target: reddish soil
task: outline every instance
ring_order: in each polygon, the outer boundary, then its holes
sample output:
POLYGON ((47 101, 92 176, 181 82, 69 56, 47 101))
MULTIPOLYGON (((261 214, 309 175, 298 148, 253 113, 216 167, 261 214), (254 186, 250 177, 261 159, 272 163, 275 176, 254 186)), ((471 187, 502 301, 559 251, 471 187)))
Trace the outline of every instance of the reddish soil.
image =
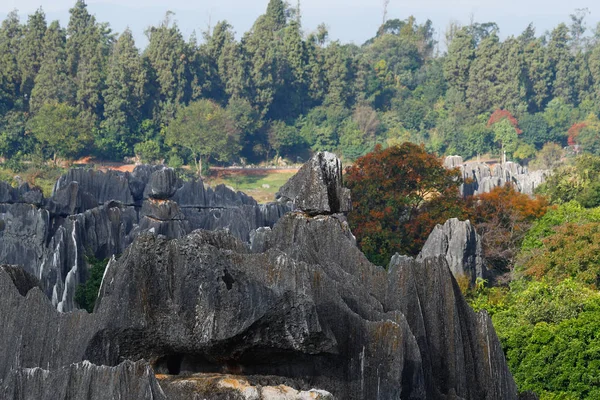
MULTIPOLYGON (((274 173, 298 172, 299 167, 271 168, 238 168, 216 167, 210 167, 211 177, 218 178, 223 176, 242 175, 248 176, 255 175, 263 175, 265 172, 274 173)), ((94 165, 95 169, 103 171, 114 170, 124 172, 132 172, 137 165, 132 163, 128 164, 120 162, 114 162, 98 160, 90 156, 88 156, 74 161, 72 165, 94 165)))

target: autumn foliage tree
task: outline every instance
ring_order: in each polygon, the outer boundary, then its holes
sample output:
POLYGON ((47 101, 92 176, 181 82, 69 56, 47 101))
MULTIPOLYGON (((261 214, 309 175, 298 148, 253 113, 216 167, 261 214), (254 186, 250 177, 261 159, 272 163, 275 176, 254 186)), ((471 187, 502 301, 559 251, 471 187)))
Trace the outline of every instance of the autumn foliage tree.
POLYGON ((490 192, 471 197, 469 201, 470 218, 482 238, 484 250, 484 257, 490 266, 500 270, 512 266, 515 257, 527 232, 535 221, 544 215, 547 209, 547 201, 542 197, 536 198, 517 192, 512 185, 506 185, 502 187, 496 187, 490 192))
POLYGON ((522 130, 518 126, 518 122, 516 118, 507 110, 496 109, 491 115, 486 126, 490 127, 497 123, 505 120, 509 122, 515 129, 517 134, 521 134, 522 130))
POLYGON ((587 123, 585 122, 580 122, 572 125, 569 129, 567 133, 568 135, 568 144, 569 146, 573 146, 578 144, 578 137, 581 132, 585 127, 586 129, 587 123))
POLYGON ((411 255, 417 254, 435 225, 441 223, 452 217, 460 217, 464 215, 463 201, 459 195, 458 188, 461 183, 460 173, 456 170, 447 170, 436 156, 427 152, 423 147, 410 143, 383 149, 378 145, 373 152, 357 159, 354 165, 346 169, 346 185, 352 190, 353 210, 349 216, 350 224, 362 250, 372 262, 384 266, 395 252, 411 255))

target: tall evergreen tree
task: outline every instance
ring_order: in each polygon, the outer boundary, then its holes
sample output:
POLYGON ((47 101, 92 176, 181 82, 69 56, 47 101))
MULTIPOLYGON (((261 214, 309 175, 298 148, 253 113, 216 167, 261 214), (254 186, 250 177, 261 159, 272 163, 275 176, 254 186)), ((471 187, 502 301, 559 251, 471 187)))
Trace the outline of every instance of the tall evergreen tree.
POLYGON ((69 75, 69 70, 67 62, 66 45, 66 31, 60 27, 58 21, 53 21, 48 28, 44 37, 43 56, 40 66, 40 69, 34 80, 34 86, 31 94, 30 109, 35 113, 44 104, 53 101, 60 103, 74 104, 74 88, 73 83, 69 75))
POLYGON ((590 88, 591 96, 594 102, 597 109, 600 110, 600 41, 597 41, 593 47, 590 53, 588 62, 592 83, 590 88))
POLYGON ((547 50, 540 38, 526 43, 524 49, 524 59, 527 77, 527 95, 529 106, 529 111, 532 112, 542 111, 550 100, 550 96, 551 92, 553 75, 547 50))
POLYGON ((146 33, 150 41, 144 52, 144 57, 147 61, 155 80, 153 84, 156 94, 149 93, 154 99, 154 118, 164 122, 173 117, 175 109, 179 104, 187 104, 192 97, 190 63, 191 53, 188 45, 185 41, 176 23, 171 23, 172 12, 168 12, 160 26, 149 28, 146 33))
POLYGON ((513 37, 510 37, 501 44, 501 50, 497 55, 499 58, 498 63, 500 66, 497 79, 497 90, 494 92, 493 103, 494 108, 500 108, 509 110, 515 114, 521 105, 526 106, 527 82, 525 65, 523 48, 521 42, 513 37))
POLYGON ((41 8, 33 14, 29 16, 25 29, 22 45, 19 50, 18 56, 18 60, 21 77, 21 84, 20 91, 23 97, 24 101, 28 103, 31 96, 31 92, 33 88, 35 78, 39 72, 43 58, 44 38, 47 29, 47 25, 45 15, 41 8))
POLYGON ((469 78, 469 71, 475 55, 475 40, 465 27, 455 33, 444 62, 444 75, 450 87, 453 87, 458 93, 464 97, 467 89, 469 78))
POLYGON ((500 73, 501 66, 501 48, 499 39, 496 34, 492 34, 483 39, 479 45, 475 53, 475 58, 469 70, 469 80, 466 95, 467 103, 470 109, 476 114, 489 111, 495 106, 494 99, 497 98, 496 93, 498 90, 498 77, 500 73))
POLYGON ((313 106, 317 106, 321 104, 325 97, 325 76, 323 57, 324 49, 318 45, 318 40, 316 35, 309 35, 305 43, 307 61, 306 68, 308 91, 308 96, 309 100, 313 106))
POLYGON ((549 40, 547 52, 549 60, 549 66, 553 74, 552 84, 552 93, 553 97, 560 97, 566 102, 572 104, 576 103, 576 95, 574 89, 576 77, 576 71, 574 67, 574 57, 571 52, 569 44, 570 40, 569 30, 565 24, 559 24, 552 32, 549 40))
POLYGON ((131 31, 127 28, 116 42, 109 64, 104 95, 105 102, 103 128, 114 150, 118 150, 122 155, 131 153, 136 138, 135 136, 142 119, 142 108, 146 101, 145 85, 146 79, 146 72, 140 55, 135 45, 131 31))
POLYGON ((326 48, 324 58, 324 64, 323 68, 325 72, 325 77, 327 85, 327 92, 324 100, 324 104, 337 107, 348 108, 352 106, 353 102, 353 95, 351 82, 353 75, 351 58, 346 53, 346 48, 337 42, 333 42, 326 48))
POLYGON ((20 93, 21 81, 21 76, 18 69, 18 55, 22 42, 22 28, 20 24, 18 15, 16 11, 12 11, 2 23, 0 27, 0 115, 9 110, 15 107, 20 108, 22 105, 20 93))
POLYGON ((86 111, 92 115, 101 116, 103 104, 102 93, 104 89, 106 66, 113 38, 107 24, 98 24, 95 18, 87 11, 87 6, 83 0, 78 0, 75 5, 70 11, 70 18, 67 30, 68 39, 67 44, 68 65, 71 76, 75 84, 76 93, 75 95, 79 108, 86 111))
POLYGON ((281 0, 270 0, 268 6, 267 5, 266 17, 273 31, 277 31, 283 29, 286 25, 286 8, 285 3, 281 0))

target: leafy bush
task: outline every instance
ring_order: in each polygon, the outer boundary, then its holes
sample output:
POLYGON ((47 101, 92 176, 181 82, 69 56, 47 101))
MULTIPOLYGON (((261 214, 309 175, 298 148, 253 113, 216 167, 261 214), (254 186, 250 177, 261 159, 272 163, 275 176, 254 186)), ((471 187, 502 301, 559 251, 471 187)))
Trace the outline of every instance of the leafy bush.
POLYGON ((93 312, 103 276, 109 259, 99 260, 92 256, 86 257, 89 267, 89 276, 85 284, 81 284, 77 287, 75 295, 75 301, 79 307, 85 309, 89 312, 93 312))
POLYGON ((545 214, 547 208, 547 204, 544 198, 534 198, 517 192, 511 184, 503 187, 496 187, 491 192, 478 195, 469 199, 470 207, 470 217, 482 239, 486 261, 491 266, 501 269, 512 266, 513 260, 521 246, 522 241, 529 229, 536 220, 545 214))
POLYGON ((540 395, 541 400, 558 399, 597 399, 600 394, 600 329, 600 294, 573 280, 566 280, 557 284, 553 282, 526 282, 522 280, 513 284, 508 299, 508 306, 493 315, 493 322, 506 354, 508 363, 520 390, 532 390, 540 395))

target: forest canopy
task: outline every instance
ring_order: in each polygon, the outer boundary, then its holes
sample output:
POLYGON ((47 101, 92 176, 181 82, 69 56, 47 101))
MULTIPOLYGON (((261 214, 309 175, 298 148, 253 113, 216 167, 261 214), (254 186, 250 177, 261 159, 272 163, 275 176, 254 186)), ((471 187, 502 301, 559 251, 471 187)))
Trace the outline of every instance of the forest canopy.
POLYGON ((410 141, 438 154, 457 154, 467 158, 483 154, 502 155, 527 163, 546 144, 572 147, 576 152, 600 153, 600 29, 590 30, 586 25, 586 10, 576 10, 567 22, 539 35, 532 23, 521 35, 500 40, 498 25, 493 22, 473 22, 468 25, 451 24, 444 35, 445 51, 440 52, 431 20, 417 21, 413 16, 389 19, 361 46, 329 40, 326 24, 311 32, 304 31, 299 12, 281 0, 270 0, 266 11, 238 41, 230 23, 222 20, 206 31, 186 41, 177 24, 175 14, 168 12, 160 24, 147 28, 148 46, 141 52, 129 30, 117 33, 89 12, 84 1, 78 0, 70 11, 70 20, 65 28, 56 21, 49 21, 41 8, 21 23, 16 10, 8 15, 0 27, 0 158, 25 159, 34 153, 47 158, 75 158, 85 154, 118 161, 136 155, 147 161, 160 159, 193 165, 200 160, 198 151, 174 140, 174 125, 181 127, 182 116, 199 104, 213 104, 235 123, 226 127, 229 145, 202 157, 213 162, 256 162, 281 157, 296 158, 318 150, 331 150, 351 161, 381 145, 385 147, 410 141), (80 121, 80 127, 65 122, 65 131, 77 133, 53 145, 39 127, 39 121, 56 121, 67 115, 80 121))

